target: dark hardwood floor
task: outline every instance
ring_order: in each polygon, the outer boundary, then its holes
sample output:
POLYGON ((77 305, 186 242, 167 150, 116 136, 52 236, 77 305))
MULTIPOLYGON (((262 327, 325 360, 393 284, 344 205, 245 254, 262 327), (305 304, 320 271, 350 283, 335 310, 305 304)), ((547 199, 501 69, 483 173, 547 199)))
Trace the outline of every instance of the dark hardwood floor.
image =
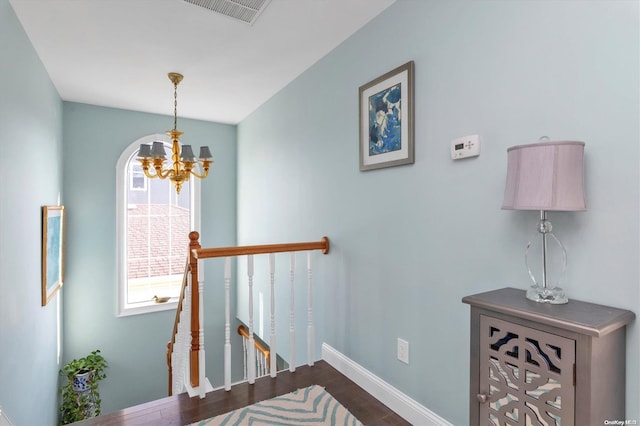
POLYGON ((313 385, 321 385, 337 400, 365 425, 383 426, 388 425, 410 425, 406 421, 324 361, 319 361, 312 367, 304 366, 297 368, 295 373, 280 372, 277 378, 264 377, 257 380, 254 385, 244 383, 233 386, 229 392, 218 390, 207 394, 205 398, 189 398, 186 393, 161 399, 93 418, 78 424, 85 425, 184 425, 202 420, 271 398, 313 385))

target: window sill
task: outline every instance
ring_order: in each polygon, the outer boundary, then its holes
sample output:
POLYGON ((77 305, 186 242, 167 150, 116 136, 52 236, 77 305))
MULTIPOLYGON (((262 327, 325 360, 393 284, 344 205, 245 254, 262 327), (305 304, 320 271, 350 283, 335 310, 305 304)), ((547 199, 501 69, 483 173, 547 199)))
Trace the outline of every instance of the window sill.
POLYGON ((117 317, 124 317, 164 311, 173 310, 177 309, 178 302, 176 298, 170 301, 165 303, 155 303, 151 302, 147 304, 141 304, 131 305, 128 307, 119 307, 117 314, 117 317))

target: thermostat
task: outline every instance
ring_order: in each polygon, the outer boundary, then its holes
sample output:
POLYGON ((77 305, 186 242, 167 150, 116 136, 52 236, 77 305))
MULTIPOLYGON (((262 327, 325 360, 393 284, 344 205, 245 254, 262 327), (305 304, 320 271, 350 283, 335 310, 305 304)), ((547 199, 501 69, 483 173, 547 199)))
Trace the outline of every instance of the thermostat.
POLYGON ((471 135, 451 140, 451 158, 454 160, 477 156, 479 156, 480 150, 480 140, 479 135, 471 135))

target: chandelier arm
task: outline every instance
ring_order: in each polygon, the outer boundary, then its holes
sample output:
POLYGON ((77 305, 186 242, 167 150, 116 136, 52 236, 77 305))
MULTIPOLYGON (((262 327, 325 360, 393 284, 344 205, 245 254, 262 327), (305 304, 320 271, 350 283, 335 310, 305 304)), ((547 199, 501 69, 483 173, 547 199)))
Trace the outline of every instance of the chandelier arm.
POLYGON ((151 160, 144 158, 139 158, 140 163, 145 176, 150 179, 156 178, 160 178, 163 179, 167 176, 163 177, 157 173, 159 172, 158 171, 156 166, 151 164, 151 160), (155 171, 156 173, 152 173, 152 171, 155 171))
POLYGON ((140 163, 142 169, 146 177, 151 178, 155 177, 155 175, 151 175, 149 171, 150 167, 150 160, 146 158, 143 158, 139 157, 138 160, 140 163))
POLYGON ((160 169, 160 170, 156 168, 155 170, 157 175, 153 176, 161 179, 165 179, 174 175, 175 173, 173 169, 163 169, 165 170, 160 169))
POLYGON ((156 168, 143 168, 143 171, 146 177, 152 179, 157 178, 164 179, 171 175, 173 171, 172 169, 159 170, 156 168), (151 174, 150 170, 156 171, 155 172, 155 174, 151 174))
POLYGON ((153 178, 157 178, 158 176, 150 173, 149 168, 143 168, 144 175, 148 178, 153 179, 153 178))
POLYGON ((196 177, 202 179, 206 178, 208 175, 211 162, 212 161, 203 161, 202 163, 200 162, 194 163, 199 165, 201 170, 202 170, 202 173, 198 173, 195 168, 191 169, 190 173, 196 177))

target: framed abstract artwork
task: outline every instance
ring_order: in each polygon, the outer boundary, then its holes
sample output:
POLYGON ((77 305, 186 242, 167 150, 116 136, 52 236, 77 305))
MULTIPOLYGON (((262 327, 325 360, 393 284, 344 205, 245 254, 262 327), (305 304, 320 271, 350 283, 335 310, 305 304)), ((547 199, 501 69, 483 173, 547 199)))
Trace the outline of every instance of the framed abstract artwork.
POLYGON ((359 88, 359 115, 360 119, 359 134, 360 170, 363 171, 414 163, 414 62, 410 61, 364 85, 359 88))
POLYGON ((42 211, 42 306, 46 306, 53 297, 63 285, 64 275, 64 252, 65 240, 64 236, 65 226, 65 211, 63 206, 43 206, 42 211))

